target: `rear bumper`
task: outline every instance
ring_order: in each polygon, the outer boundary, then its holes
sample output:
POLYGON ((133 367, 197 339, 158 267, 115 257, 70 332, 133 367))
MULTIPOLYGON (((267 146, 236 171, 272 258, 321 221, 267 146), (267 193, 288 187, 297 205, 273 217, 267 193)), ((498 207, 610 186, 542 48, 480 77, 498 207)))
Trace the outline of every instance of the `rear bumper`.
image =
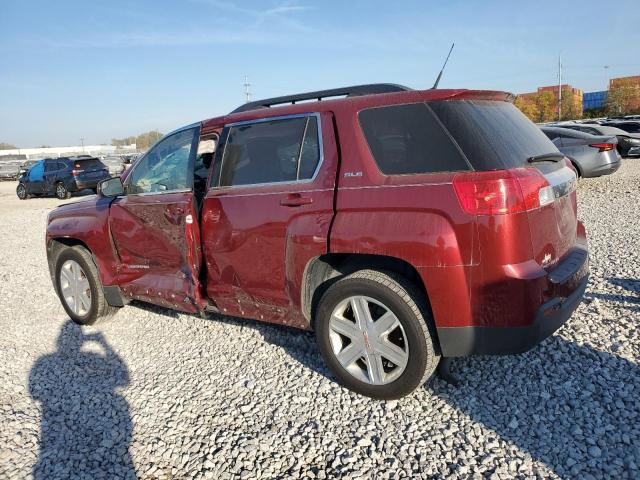
POLYGON ((589 175, 585 175, 585 177, 589 176, 590 177, 595 177, 614 173, 619 169, 621 164, 620 159, 613 162, 601 165, 590 170, 589 175))
POLYGON ((464 327, 437 327, 437 333, 442 355, 446 357, 456 357, 472 355, 500 355, 521 353, 529 350, 551 335, 565 323, 580 304, 588 282, 588 255, 586 249, 577 249, 547 275, 547 280, 557 295, 537 308, 533 321, 530 325, 513 327, 470 326, 464 327))
POLYGON ((103 180, 111 177, 108 176, 103 178, 99 178, 95 180, 75 180, 70 183, 70 187, 68 189, 71 191, 81 191, 87 189, 93 189, 97 188, 97 184, 103 180))

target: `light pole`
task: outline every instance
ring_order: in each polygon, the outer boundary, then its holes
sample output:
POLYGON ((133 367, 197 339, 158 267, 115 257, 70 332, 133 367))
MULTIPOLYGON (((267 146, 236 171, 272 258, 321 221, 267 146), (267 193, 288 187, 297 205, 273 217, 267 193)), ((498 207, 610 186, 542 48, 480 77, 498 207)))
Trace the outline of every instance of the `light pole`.
POLYGON ((85 149, 84 151, 84 138, 82 137, 80 138, 82 147, 82 151, 84 154, 85 149))

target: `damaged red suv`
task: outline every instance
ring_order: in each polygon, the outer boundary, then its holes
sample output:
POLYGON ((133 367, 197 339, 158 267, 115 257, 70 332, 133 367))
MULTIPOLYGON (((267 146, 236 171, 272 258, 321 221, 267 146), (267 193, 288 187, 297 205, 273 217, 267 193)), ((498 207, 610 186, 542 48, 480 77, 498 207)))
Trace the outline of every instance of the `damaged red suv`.
POLYGON ((336 378, 351 390, 376 398, 396 398, 408 394, 429 379, 442 358, 481 354, 509 354, 527 351, 559 328, 579 305, 589 276, 585 229, 576 217, 576 172, 543 133, 511 104, 512 96, 503 92, 460 90, 413 90, 393 84, 375 84, 274 98, 245 104, 230 114, 189 125, 163 137, 122 176, 101 183, 98 196, 56 208, 48 217, 46 244, 52 281, 67 313, 76 322, 90 325, 133 299, 191 313, 215 313, 255 319, 315 331, 319 349, 336 378))

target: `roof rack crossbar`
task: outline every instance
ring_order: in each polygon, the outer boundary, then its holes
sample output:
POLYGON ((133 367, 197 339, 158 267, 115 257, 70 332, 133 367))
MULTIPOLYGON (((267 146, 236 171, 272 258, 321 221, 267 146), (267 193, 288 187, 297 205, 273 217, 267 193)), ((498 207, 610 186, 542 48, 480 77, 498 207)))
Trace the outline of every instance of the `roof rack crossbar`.
POLYGON ((269 108, 273 106, 287 104, 294 104, 297 102, 309 100, 316 100, 320 101, 325 98, 342 96, 351 97, 364 95, 390 93, 408 91, 412 89, 401 85, 386 83, 379 83, 331 89, 265 99, 251 102, 242 105, 231 112, 231 114, 263 108, 269 108))

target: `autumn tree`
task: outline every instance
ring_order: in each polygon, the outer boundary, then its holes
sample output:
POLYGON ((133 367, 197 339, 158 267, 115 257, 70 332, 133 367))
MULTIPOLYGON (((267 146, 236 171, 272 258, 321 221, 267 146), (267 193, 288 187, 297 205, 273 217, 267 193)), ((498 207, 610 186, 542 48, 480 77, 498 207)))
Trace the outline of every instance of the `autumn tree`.
POLYGON ((146 150, 164 135, 161 132, 154 130, 135 136, 126 137, 121 139, 112 139, 112 145, 117 147, 121 147, 127 145, 136 144, 136 148, 139 150, 146 150))
POLYGON ((538 121, 539 115, 539 110, 536 102, 527 97, 519 96, 514 100, 514 105, 521 110, 523 114, 533 121, 538 121))
POLYGON ((582 106, 578 100, 578 99, 573 93, 571 89, 567 88, 563 88, 561 92, 562 96, 561 111, 561 120, 572 120, 582 118, 582 106))
POLYGON ((557 103, 555 97, 551 91, 542 91, 538 93, 536 99, 536 103, 538 110, 538 122, 547 122, 552 121, 557 119, 557 103))
POLYGON ((611 86, 608 93, 605 107, 608 115, 620 115, 638 113, 640 110, 640 85, 627 82, 614 85, 611 86))
POLYGON ((0 142, 0 150, 8 150, 17 149, 17 147, 11 144, 0 142))

